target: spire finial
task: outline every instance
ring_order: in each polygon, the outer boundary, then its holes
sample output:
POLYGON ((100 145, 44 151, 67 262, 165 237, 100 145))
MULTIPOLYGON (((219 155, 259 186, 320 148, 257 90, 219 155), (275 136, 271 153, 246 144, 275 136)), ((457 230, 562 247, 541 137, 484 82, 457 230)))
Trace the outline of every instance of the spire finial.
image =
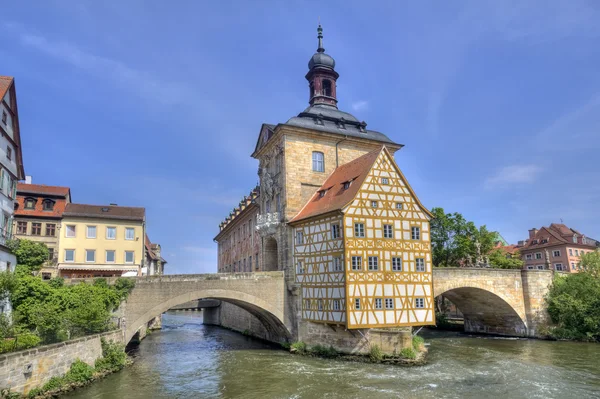
POLYGON ((317 52, 321 53, 325 52, 325 49, 323 47, 323 36, 322 32, 323 30, 320 23, 320 16, 319 19, 319 23, 317 31, 318 31, 318 47, 317 52))

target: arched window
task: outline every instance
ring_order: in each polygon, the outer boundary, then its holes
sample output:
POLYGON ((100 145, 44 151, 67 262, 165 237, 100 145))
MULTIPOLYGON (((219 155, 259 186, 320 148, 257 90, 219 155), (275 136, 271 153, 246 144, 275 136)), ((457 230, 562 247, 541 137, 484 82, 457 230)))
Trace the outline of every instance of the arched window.
POLYGON ((314 151, 313 153, 312 151, 312 167, 313 171, 320 172, 324 172, 324 154, 321 152, 314 151))
POLYGON ((323 93, 323 95, 331 97, 332 95, 332 85, 330 80, 325 79, 325 80, 322 81, 323 93))

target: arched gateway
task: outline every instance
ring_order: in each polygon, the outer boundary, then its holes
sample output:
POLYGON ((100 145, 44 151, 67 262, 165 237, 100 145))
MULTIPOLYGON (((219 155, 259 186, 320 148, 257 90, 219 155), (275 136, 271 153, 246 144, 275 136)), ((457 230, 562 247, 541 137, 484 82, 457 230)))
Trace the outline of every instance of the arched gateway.
POLYGON ((265 272, 259 273, 216 274, 153 276, 136 279, 136 285, 124 306, 125 342, 129 342, 134 335, 142 328, 146 328, 148 322, 173 307, 197 299, 217 299, 234 304, 247 311, 261 321, 269 335, 269 340, 282 342, 291 340, 291 324, 285 314, 285 285, 283 272, 265 272))

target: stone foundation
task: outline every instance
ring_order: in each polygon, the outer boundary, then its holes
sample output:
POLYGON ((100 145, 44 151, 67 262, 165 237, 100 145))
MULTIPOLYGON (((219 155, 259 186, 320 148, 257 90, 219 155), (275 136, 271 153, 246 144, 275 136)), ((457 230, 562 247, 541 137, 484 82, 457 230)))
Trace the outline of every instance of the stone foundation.
POLYGON ((299 326, 299 341, 306 343, 309 347, 317 345, 328 346, 332 346, 339 352, 351 354, 368 354, 372 345, 376 345, 380 347, 385 354, 395 354, 400 352, 403 348, 412 346, 412 339, 411 328, 368 329, 354 330, 347 330, 342 326, 331 326, 319 323, 314 323, 307 321, 300 321, 299 326))
POLYGON ((220 307, 216 307, 204 309, 203 324, 217 325, 261 339, 274 342, 281 342, 277 339, 272 339, 269 333, 260 320, 245 310, 235 305, 221 301, 220 307))
POLYGON ((12 392, 27 394, 30 390, 42 386, 52 378, 66 374, 75 360, 79 359, 94 367, 95 360, 102 357, 101 338, 115 342, 123 342, 123 333, 120 329, 110 332, 84 337, 60 343, 38 347, 22 351, 9 353, 0 355, 0 388, 10 388, 12 392))

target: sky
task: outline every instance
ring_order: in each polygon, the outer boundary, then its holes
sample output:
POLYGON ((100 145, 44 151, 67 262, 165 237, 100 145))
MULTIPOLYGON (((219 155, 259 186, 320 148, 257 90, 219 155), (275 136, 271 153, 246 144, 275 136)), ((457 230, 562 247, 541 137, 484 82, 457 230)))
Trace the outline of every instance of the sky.
POLYGON ((0 75, 15 76, 26 174, 37 184, 70 186, 74 202, 146 207, 149 238, 161 244, 168 273, 217 272, 217 253, 214 239, 220 222, 257 183, 257 161, 250 157, 262 123, 283 123, 308 106, 307 62, 317 48, 316 29, 319 19, 323 26, 325 51, 336 59, 338 106, 404 146, 395 159, 424 205, 462 213, 467 219, 501 233, 510 243, 527 237, 528 229, 561 221, 589 236, 600 239, 600 186, 597 182, 597 165, 600 146, 600 4, 592 0, 488 1, 219 1, 68 1, 49 0, 4 3, 0 23, 0 75))

